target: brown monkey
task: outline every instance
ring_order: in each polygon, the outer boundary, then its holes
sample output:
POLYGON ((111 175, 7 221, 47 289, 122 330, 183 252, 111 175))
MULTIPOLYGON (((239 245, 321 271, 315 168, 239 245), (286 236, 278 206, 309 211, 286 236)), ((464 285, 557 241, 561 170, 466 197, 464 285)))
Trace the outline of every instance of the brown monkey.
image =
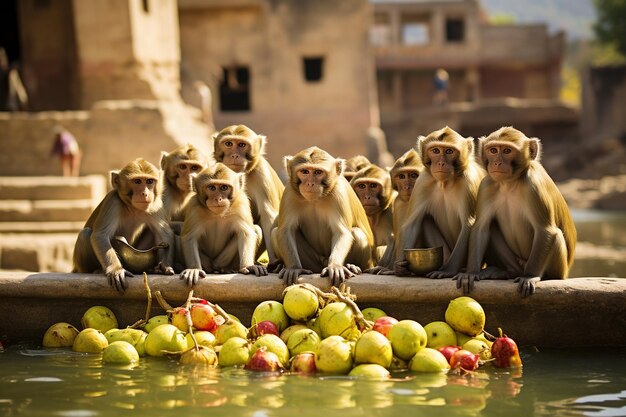
POLYGON ((251 201, 252 214, 255 224, 259 224, 263 232, 263 244, 267 250, 270 261, 274 261, 276 256, 272 247, 270 236, 274 221, 277 215, 284 187, 275 171, 263 156, 267 137, 257 134, 249 128, 243 125, 233 125, 223 129, 214 136, 214 157, 217 162, 221 162, 236 172, 245 173, 247 193, 251 201))
POLYGON ((393 226, 392 228, 393 216, 392 207, 393 199, 391 181, 389 174, 387 171, 373 164, 356 172, 350 184, 357 195, 366 213, 371 228, 373 233, 376 247, 385 247, 385 249, 392 244, 393 240, 393 226))
POLYGON ((346 160, 345 165, 344 173, 343 174, 349 183, 356 173, 358 171, 371 165, 371 163, 368 158, 362 155, 356 155, 346 160))
POLYGON ((186 145, 177 148, 170 153, 162 152, 161 156, 160 165, 164 175, 164 183, 163 204, 168 216, 168 220, 182 222, 183 218, 183 212, 182 208, 186 199, 192 194, 193 188, 193 178, 208 165, 207 158, 196 148, 192 145, 186 145))
POLYGON ((392 231, 394 238, 391 245, 388 246, 383 256, 379 261, 376 267, 366 272, 378 274, 384 272, 393 273, 396 241, 398 236, 398 232, 403 223, 406 218, 410 198, 416 181, 424 167, 418 153, 413 149, 411 149, 396 160, 389 173, 393 189, 397 193, 392 205, 393 217, 392 226, 392 231))
POLYGON ((75 245, 73 259, 74 266, 73 272, 91 273, 97 270, 103 270, 112 286, 122 293, 127 287, 126 276, 134 276, 122 267, 121 262, 111 244, 111 239, 117 236, 123 236, 132 245, 137 245, 136 241, 147 227, 154 243, 166 242, 169 247, 154 271, 169 275, 173 274, 174 236, 168 224, 162 202, 162 187, 160 174, 156 167, 143 159, 139 158, 127 164, 120 172, 111 172, 111 183, 113 188, 91 214, 83 229, 79 234, 75 245))
POLYGON ((312 147, 300 152, 294 156, 285 156, 285 166, 290 180, 282 199, 276 227, 273 231, 272 237, 278 258, 284 263, 285 268, 280 271, 279 276, 289 284, 294 283, 300 274, 321 273, 322 276, 329 276, 332 284, 336 285, 372 266, 373 235, 364 210, 356 195, 343 175, 344 160, 334 158, 320 148, 312 147))
POLYGON ((474 147, 473 138, 465 138, 450 128, 446 127, 431 133, 426 137, 418 137, 417 147, 425 168, 423 172, 418 178, 410 198, 407 218, 398 232, 399 236, 397 241, 395 271, 397 275, 406 275, 410 274, 404 252, 406 248, 444 246, 444 263, 441 269, 427 274, 430 278, 453 277, 465 265, 467 256, 467 246, 471 227, 475 219, 475 204, 479 185, 485 171, 474 161, 474 147))
POLYGON ((204 169, 194 180, 195 196, 190 199, 185 209, 185 218, 181 235, 181 245, 186 267, 179 276, 189 285, 195 285, 199 279, 205 277, 205 272, 237 272, 245 274, 253 273, 257 276, 267 275, 267 268, 254 264, 255 253, 262 239, 262 233, 259 226, 254 225, 250 209, 250 203, 245 192, 245 173, 236 173, 220 162, 214 166, 204 169))
POLYGON ((478 195, 476 222, 471 233, 468 256, 467 272, 456 275, 457 286, 467 293, 471 292, 475 280, 486 279, 515 279, 519 284, 519 291, 523 297, 533 294, 537 283, 542 279, 566 279, 574 257, 576 230, 567 205, 562 195, 539 161, 541 150, 539 139, 526 137, 522 132, 511 127, 504 127, 480 139, 479 157, 488 174, 481 183, 478 195), (487 263, 488 268, 481 270, 483 262, 487 263))

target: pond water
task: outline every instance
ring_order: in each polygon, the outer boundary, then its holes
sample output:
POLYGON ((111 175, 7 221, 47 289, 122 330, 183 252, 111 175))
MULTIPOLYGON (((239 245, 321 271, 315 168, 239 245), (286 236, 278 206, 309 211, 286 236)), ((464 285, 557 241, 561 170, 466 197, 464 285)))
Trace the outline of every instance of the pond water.
POLYGON ((424 416, 622 416, 626 415, 626 348, 615 349, 522 351, 523 369, 503 371, 488 367, 471 375, 398 373, 392 381, 357 380, 346 377, 307 377, 295 375, 269 376, 232 368, 223 370, 180 365, 170 358, 143 358, 141 364, 133 368, 102 365, 101 355, 76 353, 66 350, 44 350, 23 346, 12 346, 0 355, 0 416, 56 416, 75 417, 141 415, 150 416, 247 416, 254 417, 277 416, 424 416))

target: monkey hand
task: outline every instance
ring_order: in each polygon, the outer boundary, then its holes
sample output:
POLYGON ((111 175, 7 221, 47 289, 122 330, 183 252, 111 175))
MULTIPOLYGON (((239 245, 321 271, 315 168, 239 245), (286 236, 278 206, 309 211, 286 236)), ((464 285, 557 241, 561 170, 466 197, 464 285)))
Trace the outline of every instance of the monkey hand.
POLYGON ((300 268, 283 268, 279 273, 279 278, 283 279, 286 285, 290 285, 294 284, 299 276, 305 274, 310 274, 314 273, 310 270, 300 268))
POLYGON ((114 287, 118 292, 123 293, 128 286, 126 279, 126 277, 133 277, 134 275, 120 266, 109 269, 107 269, 106 274, 108 281, 110 286, 114 287))
POLYGON ((356 274, 353 272, 346 266, 334 264, 329 264, 329 266, 323 269, 320 275, 321 277, 327 276, 329 277, 332 285, 337 287, 347 279, 352 277, 356 274))
POLYGON ((394 271, 388 269, 382 266, 376 266, 374 267, 366 270, 363 272, 370 274, 381 274, 386 271, 390 271, 393 273, 394 271))
POLYGON ((198 283, 199 279, 206 276, 205 272, 201 269, 184 269, 180 274, 179 279, 184 280, 187 286, 191 287, 198 283))
POLYGON ((433 271, 426 274, 427 277, 433 279, 451 278, 455 276, 455 272, 450 271, 446 270, 436 270, 438 271, 433 271))
POLYGON ((160 261, 153 269, 153 273, 157 274, 166 275, 174 275, 175 273, 174 269, 170 266, 166 265, 164 262, 160 261))
POLYGON ((239 273, 245 274, 249 274, 253 273, 257 276, 264 276, 268 275, 268 272, 266 267, 262 265, 252 265, 239 269, 239 273))
POLYGON ((352 272, 353 274, 358 275, 362 273, 362 271, 360 267, 356 265, 352 264, 346 264, 346 268, 352 272))
POLYGON ((395 275, 400 276, 408 276, 412 275, 411 271, 407 268, 409 264, 407 260, 403 260, 399 261, 394 262, 394 271, 395 275))
POLYGON ((462 289, 463 294, 469 294, 474 288, 474 282, 480 280, 479 275, 474 273, 458 273, 452 279, 457 281, 457 288, 462 289))
POLYGON ((280 259, 276 259, 268 263, 267 270, 272 273, 277 273, 281 272, 284 268, 284 264, 283 263, 280 259))
POLYGON ((536 284, 542 279, 539 277, 518 277, 514 279, 514 282, 519 283, 518 290, 522 297, 523 298, 534 294, 535 292, 536 284))

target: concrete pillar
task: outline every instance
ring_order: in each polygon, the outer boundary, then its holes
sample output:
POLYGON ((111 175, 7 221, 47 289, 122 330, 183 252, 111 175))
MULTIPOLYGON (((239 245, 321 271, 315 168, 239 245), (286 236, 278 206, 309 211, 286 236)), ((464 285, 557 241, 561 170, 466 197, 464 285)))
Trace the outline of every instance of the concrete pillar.
POLYGON ((401 71, 397 70, 393 73, 392 84, 393 98, 394 108, 399 111, 404 109, 404 97, 403 75, 401 71))
POLYGON ((433 46, 443 46, 445 41, 445 17, 442 9, 434 9, 430 21, 430 44, 433 46))
POLYGON ((397 45, 402 42, 401 29, 401 14, 399 10, 394 9, 389 12, 389 18, 391 34, 391 45, 397 45))

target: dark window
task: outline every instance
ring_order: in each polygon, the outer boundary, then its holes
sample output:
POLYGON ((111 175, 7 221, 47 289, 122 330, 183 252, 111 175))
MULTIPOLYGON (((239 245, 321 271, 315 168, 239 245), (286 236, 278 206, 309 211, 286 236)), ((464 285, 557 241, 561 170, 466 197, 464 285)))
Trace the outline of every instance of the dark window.
POLYGON ((142 4, 143 10, 145 13, 149 13, 150 11, 150 9, 149 0, 142 0, 142 4))
POLYGON ((318 57, 314 58, 303 58, 304 68, 304 76, 306 81, 311 82, 316 82, 321 80, 323 76, 323 61, 324 61, 322 57, 318 57))
POLYGON ((446 19, 446 40, 450 42, 460 42, 464 41, 464 23, 465 23, 463 19, 446 19))
POLYGON ((34 3, 34 4, 36 8, 49 8, 51 4, 51 0, 35 0, 34 3))
POLYGON ((250 111, 250 105, 249 93, 250 83, 250 76, 248 67, 225 67, 223 70, 223 78, 220 87, 220 110, 225 112, 230 111, 250 111))

